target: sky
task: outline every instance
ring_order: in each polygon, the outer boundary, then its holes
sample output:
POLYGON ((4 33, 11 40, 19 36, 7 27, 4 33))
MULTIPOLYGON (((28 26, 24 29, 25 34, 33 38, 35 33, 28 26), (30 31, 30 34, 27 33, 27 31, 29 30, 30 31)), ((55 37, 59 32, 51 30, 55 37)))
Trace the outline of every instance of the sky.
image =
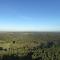
POLYGON ((0 31, 60 31, 60 0, 0 0, 0 31))

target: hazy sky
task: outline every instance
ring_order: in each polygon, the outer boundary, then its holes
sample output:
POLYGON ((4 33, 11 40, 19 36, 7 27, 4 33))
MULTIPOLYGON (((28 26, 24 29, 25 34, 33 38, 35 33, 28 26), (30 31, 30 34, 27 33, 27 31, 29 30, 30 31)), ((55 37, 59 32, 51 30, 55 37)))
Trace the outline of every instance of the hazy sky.
POLYGON ((0 0, 0 31, 60 31, 60 0, 0 0))

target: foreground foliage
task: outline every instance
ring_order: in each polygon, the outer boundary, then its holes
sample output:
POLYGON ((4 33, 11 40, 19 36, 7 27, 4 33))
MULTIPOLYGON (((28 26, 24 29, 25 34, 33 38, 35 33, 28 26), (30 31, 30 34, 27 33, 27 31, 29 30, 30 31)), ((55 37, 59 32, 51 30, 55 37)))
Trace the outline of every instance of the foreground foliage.
POLYGON ((17 32, 11 32, 13 33, 9 32, 7 33, 0 33, 0 60, 60 60, 60 33, 54 32, 55 33, 51 32, 46 33, 48 32, 39 32, 41 33, 37 32, 27 32, 29 33, 25 32, 19 32, 21 33, 17 32), (2 43, 2 48, 1 46, 2 43), (4 42, 1 42, 2 41, 4 42))

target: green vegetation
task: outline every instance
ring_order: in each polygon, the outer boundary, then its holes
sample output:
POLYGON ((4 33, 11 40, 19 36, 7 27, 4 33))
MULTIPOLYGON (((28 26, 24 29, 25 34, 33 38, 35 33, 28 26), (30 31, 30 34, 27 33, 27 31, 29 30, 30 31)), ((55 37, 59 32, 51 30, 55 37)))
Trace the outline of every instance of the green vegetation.
MULTIPOLYGON (((1 59, 0 60, 2 59, 3 60, 4 56, 6 56, 11 57, 11 56, 15 57, 19 57, 19 59, 17 58, 15 59, 20 60, 60 60, 60 32, 3 32, 5 33, 0 33, 0 56, 3 56, 3 58, 0 57, 1 59)), ((6 60, 8 60, 7 57, 6 60)), ((11 60, 13 60, 12 58, 11 60)))

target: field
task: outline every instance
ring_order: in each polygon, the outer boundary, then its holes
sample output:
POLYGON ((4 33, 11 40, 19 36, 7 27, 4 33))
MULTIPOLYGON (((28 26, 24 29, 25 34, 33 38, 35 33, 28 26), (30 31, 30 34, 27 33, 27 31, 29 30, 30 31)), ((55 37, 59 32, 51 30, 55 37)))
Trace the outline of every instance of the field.
POLYGON ((0 60, 60 60, 60 32, 0 32, 0 60))

